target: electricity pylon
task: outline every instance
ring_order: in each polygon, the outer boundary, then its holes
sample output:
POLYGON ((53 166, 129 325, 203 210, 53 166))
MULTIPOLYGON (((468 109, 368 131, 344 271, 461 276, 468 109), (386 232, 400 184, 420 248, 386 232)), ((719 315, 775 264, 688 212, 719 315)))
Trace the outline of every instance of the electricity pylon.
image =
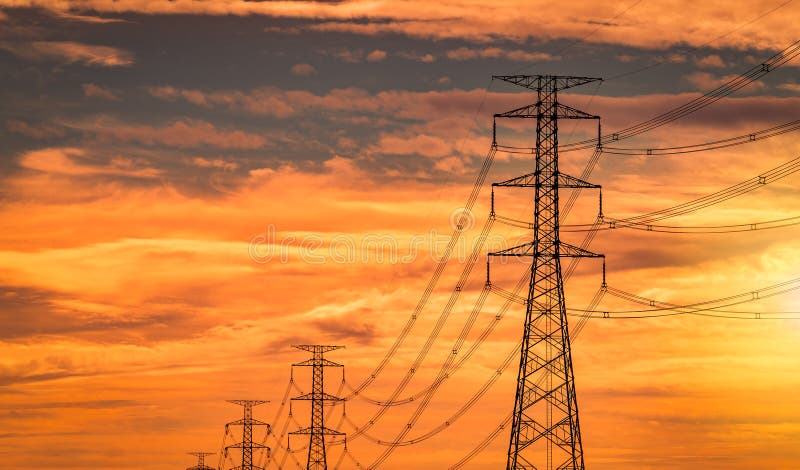
POLYGON ((191 452, 187 455, 192 455, 197 457, 198 461, 197 465, 188 468, 185 470, 216 470, 215 468, 205 465, 205 457, 208 456, 213 455, 216 453, 208 452, 191 452))
POLYGON ((312 367, 312 392, 291 399, 311 402, 311 419, 310 426, 290 433, 292 435, 309 435, 307 470, 327 470, 325 436, 343 436, 344 433, 325 427, 324 418, 324 406, 326 402, 332 402, 341 401, 341 398, 324 392, 324 367, 343 367, 343 365, 331 361, 324 358, 324 353, 343 348, 342 346, 302 345, 296 345, 295 348, 312 353, 312 358, 292 365, 303 367, 312 367))
POLYGON ((492 186, 534 188, 533 242, 495 252, 489 256, 532 257, 532 264, 514 409, 506 470, 584 470, 584 463, 560 259, 564 257, 604 257, 560 241, 559 230, 559 188, 600 188, 595 185, 558 172, 558 119, 600 119, 594 116, 559 103, 556 92, 601 79, 569 76, 515 75, 493 77, 535 91, 538 100, 533 104, 495 115, 495 118, 528 118, 536 120, 535 168, 533 172, 499 183, 492 186))
POLYGON ((242 440, 236 444, 230 445, 225 447, 225 455, 231 448, 241 449, 241 465, 232 468, 231 470, 263 470, 263 467, 257 466, 253 464, 253 449, 264 449, 269 454, 270 448, 261 443, 253 442, 253 426, 265 426, 268 434, 270 431, 270 425, 252 417, 252 407, 269 402, 262 400, 228 400, 228 402, 239 405, 243 407, 243 418, 226 424, 225 429, 227 435, 230 426, 242 426, 242 440))

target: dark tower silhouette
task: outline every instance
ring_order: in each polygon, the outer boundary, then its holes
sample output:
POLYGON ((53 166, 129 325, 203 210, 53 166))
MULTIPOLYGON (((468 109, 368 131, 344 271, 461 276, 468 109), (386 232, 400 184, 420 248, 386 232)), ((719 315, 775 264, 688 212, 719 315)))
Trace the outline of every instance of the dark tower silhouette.
POLYGON ((293 367, 312 367, 312 392, 291 399, 311 402, 311 417, 310 426, 290 433, 294 435, 309 435, 307 470, 327 470, 325 436, 343 436, 344 434, 335 430, 325 427, 324 418, 324 406, 326 402, 333 402, 342 400, 341 398, 325 393, 324 388, 324 367, 343 367, 343 365, 331 361, 324 358, 324 353, 343 348, 342 346, 302 345, 296 345, 295 348, 312 353, 311 359, 293 365, 293 367))
POLYGON ((528 118, 536 120, 535 169, 531 173, 492 185, 498 187, 519 187, 534 188, 533 242, 496 252, 489 256, 532 257, 532 264, 507 463, 506 470, 584 470, 584 464, 560 259, 564 257, 603 257, 559 240, 559 188, 597 188, 600 187, 558 172, 558 119, 600 119, 557 102, 557 91, 599 80, 594 78, 560 76, 514 75, 493 77, 535 91, 537 100, 534 104, 496 115, 495 118, 528 118))
POLYGON ((270 448, 260 443, 253 442, 253 426, 265 426, 269 434, 269 424, 258 420, 252 417, 252 407, 266 403, 269 401, 257 400, 229 400, 228 402, 239 405, 243 407, 243 418, 226 424, 226 435, 230 426, 242 426, 242 440, 235 444, 224 447, 227 456, 228 450, 233 448, 240 449, 242 457, 240 466, 235 467, 230 470, 263 470, 263 468, 253 464, 253 449, 265 449, 268 453, 270 448))
POLYGON ((205 457, 208 456, 213 455, 216 453, 206 452, 191 452, 187 454, 190 455, 197 456, 198 460, 197 465, 188 468, 185 470, 216 470, 215 468, 205 465, 205 457))

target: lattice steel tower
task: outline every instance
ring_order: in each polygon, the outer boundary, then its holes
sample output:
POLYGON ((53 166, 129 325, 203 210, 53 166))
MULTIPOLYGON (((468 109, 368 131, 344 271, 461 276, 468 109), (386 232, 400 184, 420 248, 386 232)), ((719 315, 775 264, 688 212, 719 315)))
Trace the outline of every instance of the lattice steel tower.
POLYGON ((310 426, 290 433, 292 435, 309 435, 307 470, 327 470, 325 436, 343 436, 344 433, 325 427, 324 418, 324 406, 326 402, 335 402, 343 399, 324 392, 324 367, 343 367, 343 365, 331 361, 324 358, 324 353, 343 348, 342 346, 302 345, 296 345, 295 348, 313 353, 311 359, 292 365, 303 367, 312 367, 312 392, 291 399, 294 400, 311 401, 311 419, 310 426))
POLYGON ((492 185, 503 187, 534 187, 533 242, 496 252, 489 256, 532 257, 532 265, 515 401, 506 470, 584 470, 584 464, 560 259, 564 257, 603 257, 560 241, 559 232, 559 188, 595 188, 600 187, 558 172, 558 119, 600 119, 557 102, 557 91, 599 80, 585 77, 512 75, 493 77, 535 91, 537 95, 536 103, 498 115, 494 118, 530 118, 536 120, 535 170, 531 173, 492 185))
POLYGON ((208 456, 213 455, 216 453, 206 452, 191 452, 187 454, 190 455, 197 456, 198 460, 197 465, 188 468, 185 470, 216 470, 215 468, 205 465, 205 457, 208 456))
POLYGON ((227 435, 230 426, 242 426, 242 440, 236 444, 230 445, 225 447, 225 455, 231 448, 241 449, 241 465, 234 467, 230 470, 263 470, 263 467, 257 466, 253 464, 253 449, 263 449, 269 454, 270 448, 262 444, 253 441, 253 426, 265 426, 267 434, 271 431, 269 424, 253 418, 252 411, 252 407, 269 402, 262 400, 228 400, 228 402, 239 405, 243 407, 243 418, 226 424, 225 429, 227 435))

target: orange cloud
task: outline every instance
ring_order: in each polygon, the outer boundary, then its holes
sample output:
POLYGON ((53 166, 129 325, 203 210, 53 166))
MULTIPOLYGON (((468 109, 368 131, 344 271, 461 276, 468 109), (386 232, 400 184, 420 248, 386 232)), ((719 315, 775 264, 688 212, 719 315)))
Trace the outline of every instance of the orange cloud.
POLYGON ((530 52, 522 50, 507 50, 496 47, 490 47, 479 49, 463 47, 456 49, 447 51, 446 56, 451 59, 456 60, 465 60, 481 58, 481 59, 490 58, 504 58, 515 61, 530 62, 537 62, 558 60, 557 58, 545 53, 530 52))
POLYGON ((695 61, 698 66, 703 67, 724 67, 725 63, 719 55, 714 54, 699 58, 695 61))
POLYGON ((273 17, 312 19, 319 22, 309 27, 316 30, 348 32, 368 35, 393 33, 436 39, 457 38, 489 42, 499 37, 521 42, 531 38, 555 39, 562 38, 579 38, 594 42, 623 44, 649 48, 662 48, 678 44, 698 46, 715 40, 715 45, 742 48, 771 48, 784 45, 795 39, 792 19, 796 6, 787 4, 777 12, 765 15, 771 9, 747 2, 732 3, 718 0, 688 5, 678 0, 630 5, 619 0, 590 5, 581 3, 537 5, 537 16, 519 15, 531 6, 526 2, 518 0, 493 5, 489 14, 483 5, 465 1, 436 4, 415 0, 387 4, 361 0, 334 3, 324 2, 250 2, 242 0, 224 0, 205 3, 132 1, 123 4, 110 0, 68 0, 54 4, 43 0, 3 0, 2 4, 8 7, 38 7, 62 12, 91 11, 113 14, 129 12, 151 14, 261 15, 273 17), (353 23, 352 18, 368 20, 353 23), (614 23, 609 23, 610 16, 616 16, 614 23), (757 26, 750 25, 757 18, 757 26))
MULTIPOLYGON (((232 90, 210 91, 164 87, 148 89, 151 95, 166 100, 184 100, 199 106, 216 107, 279 117, 287 117, 306 112, 323 110, 338 113, 379 114, 431 123, 439 120, 457 117, 466 119, 458 124, 463 128, 471 128, 473 118, 485 119, 482 133, 490 129, 490 116, 494 113, 513 109, 532 101, 532 96, 506 87, 511 92, 498 92, 504 85, 495 83, 492 91, 477 89, 467 90, 455 89, 443 91, 410 91, 392 90, 373 93, 359 88, 334 89, 324 94, 267 87, 244 91, 232 90), (475 115, 475 109, 484 109, 485 113, 475 115)), ((794 118, 793 106, 797 105, 796 100, 773 97, 738 97, 734 95, 720 101, 707 110, 687 119, 676 121, 675 126, 706 126, 713 121, 718 131, 747 122, 754 124, 787 122, 794 118)), ((673 95, 661 94, 621 97, 617 96, 595 96, 590 100, 584 95, 564 95, 563 101, 580 109, 583 102, 591 105, 586 111, 602 116, 604 131, 612 131, 658 115, 697 96, 691 93, 673 95)), ((703 72, 698 72, 685 78, 704 92, 712 89, 733 76, 719 77, 703 72)), ((459 127, 449 122, 445 129, 457 136, 459 127)), ((765 88, 762 82, 756 82, 744 90, 765 88)), ((525 125, 504 120, 502 126, 525 125)), ((592 129, 589 125, 585 131, 589 134, 592 129)))
POLYGON ((778 84, 778 88, 794 92, 798 94, 800 94, 800 84, 794 83, 787 83, 779 85, 778 84))
POLYGON ((121 175, 129 177, 152 178, 156 177, 160 174, 160 170, 153 168, 139 168, 140 163, 123 157, 113 157, 108 164, 92 165, 85 151, 75 148, 50 148, 23 153, 19 160, 20 167, 47 173, 75 176, 102 175, 121 175))
POLYGON ((46 124, 32 125, 22 121, 14 120, 10 120, 6 122, 6 127, 9 131, 34 138, 41 139, 52 137, 64 137, 65 131, 62 127, 46 124))
POLYGON ((219 129, 212 124, 201 120, 189 119, 179 119, 163 127, 127 124, 104 118, 99 118, 89 122, 82 122, 71 124, 72 127, 96 134, 102 138, 128 142, 136 142, 148 145, 163 145, 181 148, 191 148, 205 145, 218 148, 243 149, 255 149, 263 147, 267 144, 267 140, 260 135, 249 133, 239 130, 231 130, 219 129))
POLYGON ((303 63, 301 64, 296 64, 292 66, 290 70, 293 75, 302 76, 306 76, 313 75, 317 73, 316 69, 312 65, 303 63))
POLYGON ((366 60, 369 62, 378 62, 382 61, 387 57, 387 53, 385 51, 376 49, 372 51, 366 55, 366 60))
MULTIPOLYGON (((714 89, 731 80, 737 77, 737 75, 718 76, 705 72, 695 72, 684 77, 687 81, 696 87, 700 91, 708 91, 714 89)), ((766 88, 763 82, 753 82, 745 87, 745 89, 750 91, 755 90, 762 90, 766 88)))
POLYGON ((94 97, 110 101, 118 101, 121 99, 111 90, 92 83, 88 83, 82 85, 84 96, 89 97, 94 97))
POLYGON ((105 46, 92 45, 68 41, 35 41, 33 42, 8 42, 0 43, 0 47, 22 58, 33 61, 52 61, 67 64, 79 63, 83 65, 105 67, 126 67, 134 64, 134 59, 132 53, 116 48, 105 46))

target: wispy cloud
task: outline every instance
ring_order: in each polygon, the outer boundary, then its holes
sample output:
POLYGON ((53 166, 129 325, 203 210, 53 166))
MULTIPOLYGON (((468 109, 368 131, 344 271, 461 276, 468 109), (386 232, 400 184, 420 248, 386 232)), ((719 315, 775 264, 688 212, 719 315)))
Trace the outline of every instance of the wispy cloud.
POLYGON ((301 64, 296 64, 292 66, 290 70, 293 75, 300 76, 306 76, 315 75, 317 72, 315 68, 312 65, 304 63, 299 63, 301 64))
POLYGON ((157 177, 160 173, 159 169, 143 166, 142 162, 118 156, 112 158, 106 163, 96 163, 84 150, 76 148, 48 148, 24 153, 19 159, 20 166, 24 168, 54 174, 77 176, 104 175, 116 175, 129 177, 152 178, 157 177))
POLYGON ((54 10, 53 13, 56 17, 66 20, 94 24, 106 24, 127 22, 126 20, 115 18, 109 18, 97 16, 77 14, 61 10, 54 10))
POLYGON ((64 136, 66 132, 63 127, 51 124, 44 123, 32 124, 18 120, 10 120, 6 122, 6 128, 10 131, 19 134, 38 139, 42 139, 54 137, 60 137, 64 136))
POLYGON ((453 60, 464 60, 494 58, 504 58, 509 60, 525 62, 552 61, 559 59, 547 53, 526 51, 517 49, 509 50, 496 47, 476 48, 461 47, 457 49, 447 51, 446 56, 453 60))
POLYGON ((163 126, 155 126, 120 122, 112 118, 102 117, 89 121, 76 122, 72 124, 74 128, 97 135, 99 138, 127 142, 136 142, 147 145, 160 145, 181 148, 188 148, 206 146, 229 149, 255 149, 263 147, 267 144, 267 139, 260 135, 234 129, 221 129, 208 122, 195 119, 178 119, 163 126))
POLYGON ((695 61, 696 64, 701 67, 712 68, 718 68, 725 67, 725 64, 723 60, 719 55, 715 54, 710 55, 698 58, 695 61))
POLYGON ((93 45, 70 41, 34 41, 32 42, 6 42, 0 43, 0 49, 6 50, 23 59, 40 62, 53 62, 61 64, 79 64, 100 67, 128 67, 134 64, 134 55, 127 51, 109 46, 93 45))
POLYGON ((721 44, 743 48, 766 48, 795 39, 794 14, 769 14, 759 19, 760 28, 744 34, 729 34, 733 25, 742 25, 764 13, 764 7, 756 2, 738 4, 735 10, 723 16, 719 12, 729 7, 727 2, 713 1, 694 3, 689 11, 671 2, 643 2, 632 7, 618 2, 607 2, 602 9, 580 2, 568 4, 544 3, 536 6, 536 15, 520 14, 530 10, 530 3, 524 0, 513 0, 493 4, 490 11, 481 3, 463 0, 441 3, 418 0, 385 3, 366 0, 354 0, 342 2, 255 2, 236 0, 225 0, 213 2, 155 2, 144 0, 121 2, 110 0, 65 0, 57 3, 44 0, 0 0, 3 5, 38 7, 69 14, 77 12, 218 15, 262 15, 271 17, 312 20, 307 28, 322 31, 335 31, 369 35, 396 34, 435 39, 457 38, 488 42, 501 38, 522 43, 531 38, 583 38, 587 41, 662 48, 677 44, 701 45, 714 40, 721 44), (624 14, 609 22, 610 17, 624 9, 624 14))
POLYGON ((91 83, 87 83, 82 85, 84 96, 89 97, 98 98, 110 101, 120 101, 119 96, 115 92, 110 89, 91 83))

